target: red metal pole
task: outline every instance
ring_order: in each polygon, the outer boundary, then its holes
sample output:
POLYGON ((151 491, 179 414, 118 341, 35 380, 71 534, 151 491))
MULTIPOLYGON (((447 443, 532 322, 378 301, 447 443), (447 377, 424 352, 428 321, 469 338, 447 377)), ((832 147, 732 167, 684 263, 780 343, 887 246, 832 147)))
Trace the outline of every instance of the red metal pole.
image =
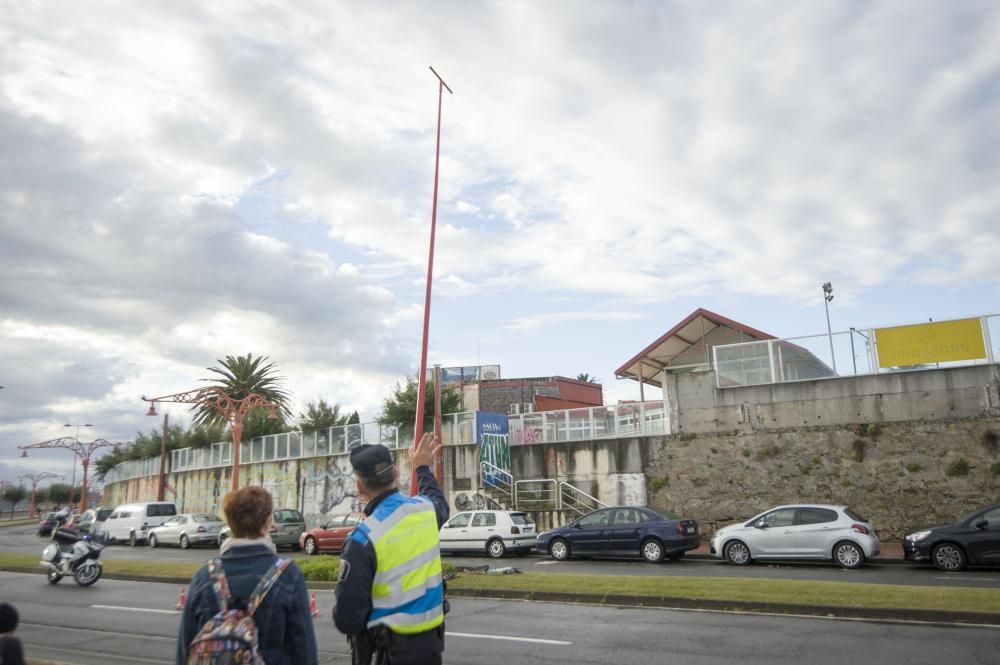
POLYGON ((88 471, 90 460, 89 454, 86 456, 81 456, 81 461, 83 472, 81 497, 80 502, 80 509, 81 515, 87 508, 87 499, 88 487, 87 483, 88 479, 88 471))
POLYGON ((232 452, 233 465, 231 489, 234 491, 239 489, 239 467, 241 440, 243 427, 243 420, 237 415, 232 424, 233 451, 232 452))
POLYGON ((157 501, 164 501, 165 481, 165 468, 168 437, 168 414, 164 413, 159 472, 157 496, 157 501))
MULTIPOLYGON (((441 121, 443 91, 446 86, 443 80, 431 67, 431 70, 439 80, 439 101, 437 117, 437 127, 431 227, 427 277, 425 291, 425 300, 421 357, 418 378, 418 387, 415 420, 415 430, 413 443, 411 447, 411 452, 423 435, 423 422, 425 403, 425 396, 428 342, 432 287, 433 269, 436 229, 436 216, 438 192, 441 121)), ((415 467, 411 472, 410 494, 415 496, 418 492, 418 485, 415 467)))

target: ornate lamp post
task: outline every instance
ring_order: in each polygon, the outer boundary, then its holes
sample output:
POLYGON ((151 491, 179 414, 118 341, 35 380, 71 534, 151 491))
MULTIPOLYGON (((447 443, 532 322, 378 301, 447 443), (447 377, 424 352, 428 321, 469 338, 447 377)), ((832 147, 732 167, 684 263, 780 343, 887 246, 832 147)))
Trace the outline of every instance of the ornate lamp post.
POLYGON ((51 448, 63 448, 71 450, 80 458, 83 471, 83 476, 79 508, 81 513, 87 509, 88 490, 88 470, 92 454, 97 450, 104 447, 111 447, 118 445, 103 439, 97 439, 88 443, 79 441, 76 437, 63 437, 25 446, 18 446, 23 452, 21 457, 27 457, 28 449, 51 448))
MULTIPOLYGON (((234 399, 218 387, 213 386, 190 391, 152 398, 141 397, 142 401, 150 402, 151 406, 146 415, 156 416, 155 403, 184 403, 199 406, 209 406, 221 415, 230 425, 233 443, 232 458, 233 464, 231 488, 235 491, 239 486, 239 468, 240 448, 245 417, 255 408, 268 408, 270 418, 278 418, 279 405, 272 402, 257 393, 252 393, 241 399, 234 399)), ((161 458, 161 494, 163 485, 163 467, 161 458)))
POLYGON ((35 474, 25 474, 19 477, 19 480, 29 479, 32 484, 32 489, 31 500, 29 510, 29 517, 36 517, 36 498, 37 486, 40 481, 51 478, 64 478, 64 476, 58 474, 46 472, 35 474))
MULTIPOLYGON (((65 422, 64 427, 76 427, 75 437, 79 442, 79 433, 81 427, 93 427, 93 424, 89 423, 80 424, 66 423, 65 422)), ((74 463, 71 484, 71 493, 73 488, 75 488, 76 470, 76 458, 74 458, 74 463)))

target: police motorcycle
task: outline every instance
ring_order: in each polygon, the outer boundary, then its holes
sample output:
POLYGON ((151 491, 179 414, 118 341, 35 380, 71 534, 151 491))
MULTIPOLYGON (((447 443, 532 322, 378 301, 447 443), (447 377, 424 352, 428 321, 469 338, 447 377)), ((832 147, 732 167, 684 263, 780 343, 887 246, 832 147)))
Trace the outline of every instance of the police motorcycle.
POLYGON ((47 570, 47 578, 50 584, 57 584, 64 576, 71 575, 80 586, 85 587, 92 585, 99 580, 103 572, 103 565, 99 559, 103 544, 103 539, 90 536, 82 536, 74 530, 60 526, 53 529, 51 538, 54 542, 46 547, 43 551, 40 565, 47 570))

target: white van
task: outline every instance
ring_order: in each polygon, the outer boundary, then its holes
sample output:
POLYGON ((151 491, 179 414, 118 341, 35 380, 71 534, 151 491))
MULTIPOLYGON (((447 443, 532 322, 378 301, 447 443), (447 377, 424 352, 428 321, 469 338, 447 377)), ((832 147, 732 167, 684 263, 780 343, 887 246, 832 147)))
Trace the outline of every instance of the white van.
POLYGON ((116 506, 103 525, 110 542, 127 542, 133 546, 147 541, 148 531, 151 527, 159 526, 178 513, 175 504, 171 502, 151 502, 147 503, 125 504, 116 506))

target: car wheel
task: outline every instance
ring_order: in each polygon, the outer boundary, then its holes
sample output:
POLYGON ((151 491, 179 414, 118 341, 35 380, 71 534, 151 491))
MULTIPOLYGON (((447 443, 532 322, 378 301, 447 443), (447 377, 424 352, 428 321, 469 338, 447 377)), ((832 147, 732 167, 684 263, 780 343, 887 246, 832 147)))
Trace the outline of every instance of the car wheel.
POLYGON ((316 541, 313 537, 307 537, 305 541, 305 550, 307 554, 311 555, 315 555, 318 553, 318 549, 316 541))
POLYGON ((834 546, 833 552, 833 558, 837 564, 846 569, 855 569, 859 568, 863 565, 865 558, 863 551, 857 544, 847 541, 843 541, 834 546))
POLYGON ((136 547, 138 543, 138 541, 135 533, 133 532, 131 533, 130 534, 129 541, 129 545, 132 547, 136 547))
POLYGON ((683 558, 685 553, 686 552, 677 552, 669 554, 665 557, 670 561, 677 561, 683 558))
POLYGON ((502 558, 506 553, 506 549, 502 540, 498 538, 493 538, 486 544, 486 550, 489 556, 493 558, 502 558))
POLYGON ((553 559, 560 561, 567 560, 570 556, 571 552, 569 544, 563 538, 555 538, 549 546, 549 552, 553 559))
POLYGON ((663 560, 664 553, 663 546, 657 539, 650 538, 642 542, 640 552, 644 560, 651 563, 658 563, 663 560))
POLYGON ((150 548, 156 548, 158 544, 158 542, 157 538, 155 534, 150 534, 148 538, 148 544, 150 548))
POLYGON ((728 543, 725 547, 724 554, 727 561, 733 565, 742 566, 749 564, 751 560, 750 550, 746 544, 739 540, 728 543))
POLYGON ((964 552, 958 545, 951 543, 940 543, 934 547, 931 553, 931 558, 935 566, 939 569, 943 571, 953 572, 962 570, 966 564, 966 556, 964 552))
POLYGON ((186 534, 181 534, 179 541, 179 544, 182 549, 189 549, 191 545, 189 539, 186 534))

